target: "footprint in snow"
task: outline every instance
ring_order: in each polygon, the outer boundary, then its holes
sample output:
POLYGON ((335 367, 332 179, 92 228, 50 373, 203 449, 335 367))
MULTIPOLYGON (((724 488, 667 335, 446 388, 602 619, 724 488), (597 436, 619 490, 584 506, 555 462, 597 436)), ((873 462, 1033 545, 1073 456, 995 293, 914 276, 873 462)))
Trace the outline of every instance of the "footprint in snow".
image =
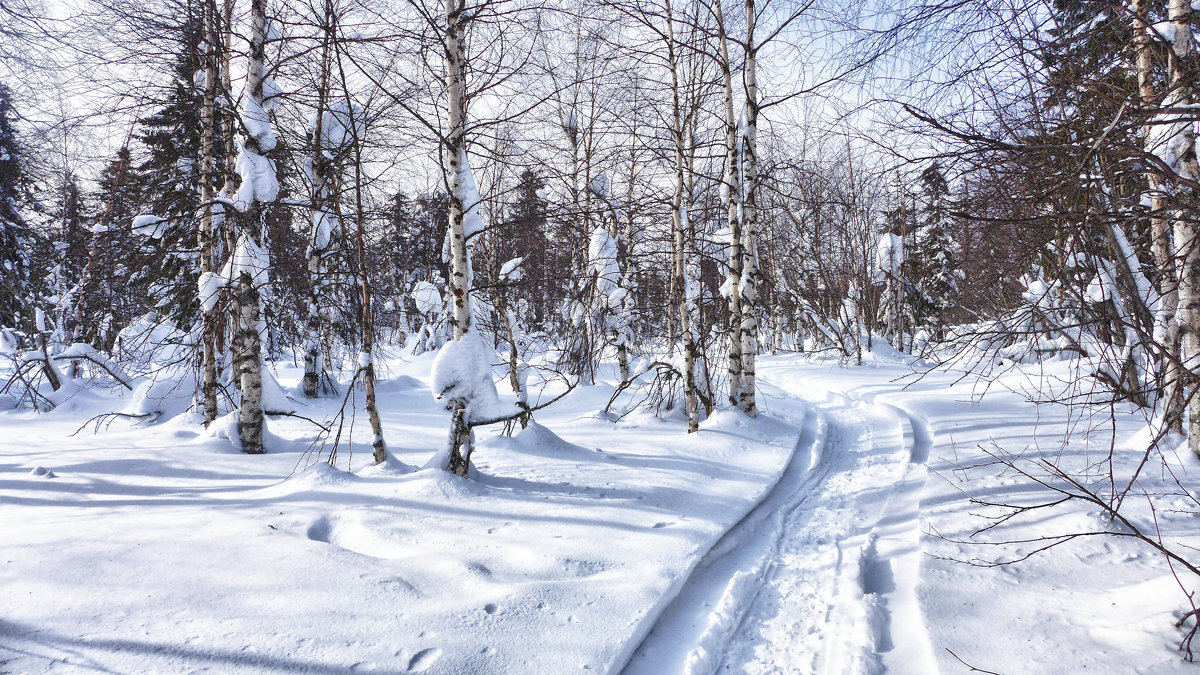
POLYGON ((436 660, 440 657, 441 651, 436 648, 426 648, 416 653, 409 661, 407 668, 407 672, 423 672, 430 668, 436 660))
POLYGON ((660 529, 668 527, 674 524, 673 522, 669 522, 663 521, 664 522, 659 522, 653 525, 651 529, 660 529))
POLYGON ((482 608, 486 613, 490 615, 495 613, 498 608, 496 604, 492 603, 488 603, 482 608))
POLYGON ((331 524, 327 518, 322 517, 313 523, 307 530, 307 537, 311 540, 323 543, 331 543, 331 524))
POLYGON ((477 562, 471 562, 466 565, 467 569, 471 572, 482 577, 492 577, 492 570, 485 565, 477 562))

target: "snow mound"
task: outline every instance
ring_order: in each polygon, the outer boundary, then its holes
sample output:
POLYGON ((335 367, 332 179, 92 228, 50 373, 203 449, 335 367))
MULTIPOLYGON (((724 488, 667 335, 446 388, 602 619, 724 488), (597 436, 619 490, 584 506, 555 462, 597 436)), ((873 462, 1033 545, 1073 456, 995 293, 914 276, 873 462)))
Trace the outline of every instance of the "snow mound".
POLYGON ((485 442, 487 446, 500 448, 525 455, 545 457, 552 457, 564 458, 571 455, 585 454, 592 458, 596 455, 595 451, 583 447, 564 440, 548 429, 535 422, 530 422, 530 426, 511 437, 498 436, 485 442))
POLYGON ((330 488, 340 488, 354 483, 359 478, 351 473, 339 469, 324 461, 319 461, 314 464, 298 471, 293 475, 276 485, 263 489, 262 493, 273 496, 284 496, 330 488))
POLYGON ((187 411, 190 407, 193 393, 199 389, 199 383, 193 371, 189 368, 180 368, 169 371, 157 373, 149 379, 142 381, 133 392, 132 399, 125 412, 135 415, 156 415, 170 418, 187 411))
POLYGON ((397 376, 376 382, 376 393, 383 393, 406 392, 423 389, 427 386, 424 382, 414 377, 406 375, 397 375, 397 376))
MULTIPOLYGON (((411 476, 404 489, 405 498, 418 502, 433 503, 455 503, 462 500, 475 499, 489 493, 488 487, 475 480, 478 476, 472 464, 470 477, 465 479, 445 470, 446 463, 435 464, 432 460, 411 476)), ((448 461, 448 455, 440 451, 434 457, 444 456, 448 461)))

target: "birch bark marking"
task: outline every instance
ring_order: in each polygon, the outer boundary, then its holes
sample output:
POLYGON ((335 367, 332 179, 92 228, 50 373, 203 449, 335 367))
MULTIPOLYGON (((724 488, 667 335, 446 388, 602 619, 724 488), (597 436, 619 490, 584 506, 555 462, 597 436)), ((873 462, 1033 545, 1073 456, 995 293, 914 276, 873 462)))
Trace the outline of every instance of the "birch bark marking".
POLYGON ((321 348, 322 338, 321 306, 326 289, 325 259, 333 239, 329 221, 333 210, 328 208, 329 194, 328 178, 329 168, 324 151, 324 116, 326 112, 329 74, 329 49, 332 36, 332 2, 326 1, 324 11, 324 32, 321 49, 317 105, 315 121, 312 134, 310 215, 311 229, 307 258, 307 267, 309 274, 309 302, 306 329, 303 384, 303 393, 306 398, 316 398, 326 369, 326 357, 321 348))
POLYGON ((448 129, 444 144, 445 159, 450 175, 449 211, 451 268, 449 285, 453 299, 452 323, 454 339, 461 339, 470 328, 471 318, 469 303, 469 276, 466 243, 464 233, 464 209, 462 183, 465 125, 463 63, 465 59, 463 0, 446 0, 446 20, 445 53, 448 129))
POLYGON ((667 29, 668 64, 670 69, 672 96, 672 135, 675 146, 675 187, 672 200, 674 275, 678 281, 675 287, 679 316, 679 331, 684 341, 684 380, 689 433, 698 431, 699 408, 695 385, 695 342, 690 320, 691 314, 688 299, 687 261, 688 227, 685 197, 685 139, 681 111, 678 54, 676 48, 673 16, 671 2, 665 2, 667 29))
MULTIPOLYGON (((215 119, 214 112, 217 90, 217 59, 216 1, 208 0, 203 6, 205 37, 204 66, 204 93, 200 115, 201 137, 199 183, 199 198, 202 208, 198 238, 200 257, 201 279, 209 281, 216 272, 216 244, 213 225, 213 171, 215 160, 215 119)), ((216 352, 217 308, 212 299, 205 297, 205 288, 202 284, 200 301, 202 309, 202 391, 204 419, 206 426, 217 418, 217 377, 216 352)))
MULTIPOLYGON (((469 295, 470 276, 468 256, 464 232, 464 202, 463 175, 465 120, 464 102, 465 86, 463 68, 465 59, 464 24, 464 0, 446 0, 445 68, 446 74, 448 128, 444 141, 444 160, 450 175, 448 214, 450 233, 450 276, 449 285, 453 300, 451 321, 454 339, 461 340, 468 332, 471 322, 469 295)), ((466 401, 455 398, 449 402, 452 419, 448 440, 450 453, 446 470, 465 478, 469 473, 473 434, 468 425, 466 401)))
POLYGON ((742 252, 742 227, 738 211, 740 191, 738 176, 737 120, 735 116, 733 100, 732 67, 728 47, 728 38, 721 1, 713 3, 717 23, 720 54, 720 64, 723 88, 726 133, 725 144, 726 152, 723 193, 726 210, 726 222, 729 233, 728 255, 729 262, 726 286, 728 297, 729 322, 728 326, 729 344, 728 369, 730 406, 738 407, 741 399, 743 362, 740 332, 742 320, 741 296, 742 252))
MULTIPOLYGON (((1162 411, 1167 425, 1178 434, 1183 432, 1182 374, 1179 363, 1179 333, 1176 315, 1178 300, 1178 287, 1169 220, 1166 216, 1167 207, 1163 179, 1156 170, 1147 170, 1146 175, 1151 201, 1151 235, 1152 253, 1160 274, 1161 302, 1153 321, 1165 329, 1163 371, 1160 375, 1163 388, 1162 397, 1162 411)), ((1149 31, 1147 0, 1134 0, 1132 8, 1138 85, 1143 105, 1152 107, 1156 94, 1152 78, 1153 64, 1152 36, 1149 31)), ((1144 134, 1148 141, 1155 135, 1154 125, 1147 124, 1144 134)))
MULTIPOLYGON (((1200 396, 1195 395, 1197 380, 1194 371, 1200 351, 1200 244, 1194 214, 1176 213, 1173 225, 1175 252, 1180 265, 1179 271, 1177 322, 1181 340, 1181 359, 1188 371, 1185 375, 1192 392, 1188 409, 1188 444, 1193 453, 1200 455, 1200 396)), ((1193 12, 1188 0, 1170 0, 1167 17, 1174 25, 1173 47, 1170 62, 1170 88, 1165 105, 1174 108, 1192 104, 1195 98, 1196 55, 1192 45, 1191 21, 1193 12)), ((1180 177, 1190 180, 1200 179, 1200 170, 1197 160, 1193 122, 1188 121, 1174 121, 1170 126, 1168 145, 1174 160, 1172 167, 1180 177)))
POLYGON ((758 306, 757 297, 759 278, 757 247, 758 223, 757 194, 757 128, 759 111, 757 98, 755 29, 756 19, 754 0, 745 0, 746 25, 745 59, 743 67, 746 103, 746 122, 743 143, 743 237, 742 244, 743 266, 741 278, 741 307, 742 319, 740 335, 742 358, 742 376, 739 407, 749 416, 756 417, 755 384, 755 359, 757 352, 757 316, 758 306))
MULTIPOLYGON (((240 337, 236 345, 241 358, 237 360, 241 386, 241 404, 239 408, 239 430, 243 452, 251 454, 264 453, 263 437, 264 417, 262 405, 262 350, 259 326, 261 317, 260 270, 257 264, 261 259, 256 257, 255 263, 239 270, 237 279, 240 310, 240 337)), ((265 47, 267 23, 265 11, 265 0, 251 0, 251 30, 246 87, 255 112, 264 111, 265 47)), ((265 211, 256 185, 245 212, 239 218, 244 224, 238 248, 257 251, 261 242, 265 211)), ((248 135, 243 142, 243 151, 247 156, 263 154, 272 148, 263 146, 263 138, 270 138, 269 133, 264 136, 248 135)), ((249 254, 238 256, 241 251, 234 251, 235 256, 248 258, 249 254)))

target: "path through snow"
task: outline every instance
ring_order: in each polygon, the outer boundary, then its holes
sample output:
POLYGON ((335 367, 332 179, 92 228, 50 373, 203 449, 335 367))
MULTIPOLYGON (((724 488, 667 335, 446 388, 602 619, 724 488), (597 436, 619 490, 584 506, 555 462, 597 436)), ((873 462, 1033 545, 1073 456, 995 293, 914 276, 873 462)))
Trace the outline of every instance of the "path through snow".
POLYGON ((771 368, 760 382, 770 413, 805 422, 796 454, 777 486, 752 513, 732 529, 708 554, 624 671, 631 675, 672 672, 711 673, 718 669, 745 672, 829 673, 880 672, 893 657, 910 672, 934 672, 936 667, 927 638, 919 640, 922 623, 915 595, 919 534, 917 516, 929 439, 924 429, 915 433, 908 416, 897 407, 848 397, 820 387, 811 368, 771 368), (918 639, 893 640, 891 627, 896 620, 909 629, 917 627, 918 639), (793 392, 805 392, 806 400, 798 399, 793 392))

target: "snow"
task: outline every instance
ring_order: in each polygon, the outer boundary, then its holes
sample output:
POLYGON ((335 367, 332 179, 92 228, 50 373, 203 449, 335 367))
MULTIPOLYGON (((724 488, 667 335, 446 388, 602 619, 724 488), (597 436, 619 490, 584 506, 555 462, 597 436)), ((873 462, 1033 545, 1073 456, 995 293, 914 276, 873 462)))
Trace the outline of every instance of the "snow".
MULTIPOLYGON (((276 141, 269 116, 267 110, 250 96, 246 96, 243 101, 241 120, 249 136, 255 139, 258 145, 258 150, 264 153, 268 152, 276 147, 276 141)), ((273 90, 272 95, 278 95, 273 90)), ((274 90, 279 89, 272 85, 274 90)))
POLYGON ((596 291, 599 296, 607 298, 607 304, 611 307, 620 307, 625 295, 624 289, 620 288, 621 272, 618 262, 618 244, 604 227, 597 227, 592 233, 589 241, 588 256, 589 265, 596 280, 596 291))
POLYGON ((462 198, 463 216, 463 234, 465 239, 469 240, 477 234, 485 229, 478 207, 481 202, 472 170, 465 150, 460 150, 460 157, 461 167, 457 176, 457 185, 455 186, 462 198))
POLYGON ((166 232, 169 226, 169 222, 162 218, 151 214, 144 214, 135 217, 132 221, 131 226, 133 231, 138 234, 144 236, 157 239, 162 237, 166 232))
POLYGON ((416 304, 418 312, 424 315, 436 314, 443 311, 445 304, 440 290, 432 283, 425 281, 419 281, 415 283, 411 296, 416 304))
POLYGON ((515 282, 522 278, 523 272, 521 265, 525 257, 519 257, 509 260, 503 264, 499 273, 499 278, 504 281, 515 282))
POLYGON ((17 354, 19 346, 19 341, 16 334, 10 329, 5 327, 0 327, 0 355, 12 356, 17 354))
POLYGON ((434 399, 448 404, 453 400, 460 400, 466 404, 469 422, 478 422, 518 414, 521 409, 513 404, 500 402, 492 375, 491 364, 495 355, 484 343, 478 332, 472 329, 459 339, 450 340, 440 348, 433 362, 430 374, 430 389, 434 399))
POLYGON ((1167 43, 1172 43, 1175 41, 1176 25, 1174 21, 1161 21, 1149 26, 1145 29, 1151 37, 1162 40, 1167 43))
POLYGON ((239 238, 237 248, 231 258, 226 264, 222 271, 221 276, 227 283, 236 283, 241 277, 242 272, 248 273, 254 285, 261 288, 269 282, 269 273, 270 265, 269 252, 247 235, 243 235, 239 238))
POLYGON ((190 406, 193 392, 197 390, 199 384, 195 372, 190 368, 176 368, 157 373, 141 382, 135 389, 125 412, 140 416, 171 417, 184 413, 190 406))
MULTIPOLYGON (((11 672, 335 672, 644 673, 955 673, 971 669, 1010 673, 1193 673, 1178 655, 1174 612, 1187 604, 1167 564, 1129 538, 1085 536, 1011 566, 977 567, 952 560, 1020 557, 1035 547, 1002 540, 1112 527, 1083 505, 1070 504, 975 535, 987 509, 968 498, 1032 503, 1046 494, 989 462, 988 451, 1090 466, 1118 439, 1117 474, 1142 460, 1150 422, 1130 408, 1083 417, 1059 405, 1029 403, 1024 394, 1049 382, 1074 382, 1068 361, 1009 371, 987 389, 957 372, 920 373, 920 362, 883 348, 865 355, 863 368, 790 354, 759 358, 760 417, 720 409, 690 435, 680 421, 634 412, 614 422, 594 415, 613 395, 612 385, 581 386, 511 438, 480 426, 473 481, 421 466, 445 444, 448 415, 419 383, 487 388, 489 349, 476 339, 438 353, 385 359, 379 404, 394 463, 372 466, 369 424, 355 425, 333 468, 318 457, 318 429, 300 417, 273 418, 266 456, 236 453, 236 415, 223 417, 207 430, 186 410, 191 368, 144 383, 137 393, 96 393, 47 414, 1 410, 0 589, 0 663, 11 672), (114 404, 162 412, 154 425, 118 420, 99 432, 74 430, 114 404)), ((1156 513, 1163 538, 1196 547, 1200 539, 1178 493, 1156 513)), ((1175 437, 1161 448, 1190 486, 1200 463, 1174 452, 1175 437)), ((1140 483, 1149 495, 1168 493, 1156 452, 1140 483)), ((305 405, 302 415, 322 420, 341 402, 325 398, 305 405)), ((287 388, 302 375, 289 361, 275 364, 287 388)), ((612 364, 604 364, 599 380, 612 379, 612 364)))
POLYGON ((254 202, 265 203, 274 200, 279 190, 279 185, 274 169, 273 162, 269 159, 254 152, 243 148, 236 157, 235 168, 241 178, 240 184, 234 202, 235 207, 243 211, 249 208, 254 202))
POLYGON ((340 229, 340 221, 337 214, 322 210, 312 213, 313 233, 313 245, 315 250, 322 251, 326 250, 329 246, 332 234, 336 230, 340 229))
POLYGON ((284 93, 282 89, 272 76, 267 76, 262 80, 263 98, 263 102, 262 107, 267 111, 272 111, 276 109, 284 93))
POLYGON ((202 272, 198 279, 198 295, 201 305, 202 311, 207 312, 211 311, 217 304, 219 300, 221 290, 225 285, 225 278, 220 274, 212 272, 202 272))
POLYGON ((905 255, 902 238, 888 231, 881 235, 877 245, 876 258, 876 269, 883 274, 875 276, 880 280, 888 278, 899 278, 905 255))
MULTIPOLYGON (((365 117, 360 106, 353 104, 349 105, 344 101, 337 101, 328 105, 328 109, 324 110, 321 117, 321 139, 323 148, 331 150, 338 150, 352 143, 357 138, 365 137, 365 117)), ((308 130, 310 134, 316 131, 316 113, 310 117, 308 124, 308 130)))

